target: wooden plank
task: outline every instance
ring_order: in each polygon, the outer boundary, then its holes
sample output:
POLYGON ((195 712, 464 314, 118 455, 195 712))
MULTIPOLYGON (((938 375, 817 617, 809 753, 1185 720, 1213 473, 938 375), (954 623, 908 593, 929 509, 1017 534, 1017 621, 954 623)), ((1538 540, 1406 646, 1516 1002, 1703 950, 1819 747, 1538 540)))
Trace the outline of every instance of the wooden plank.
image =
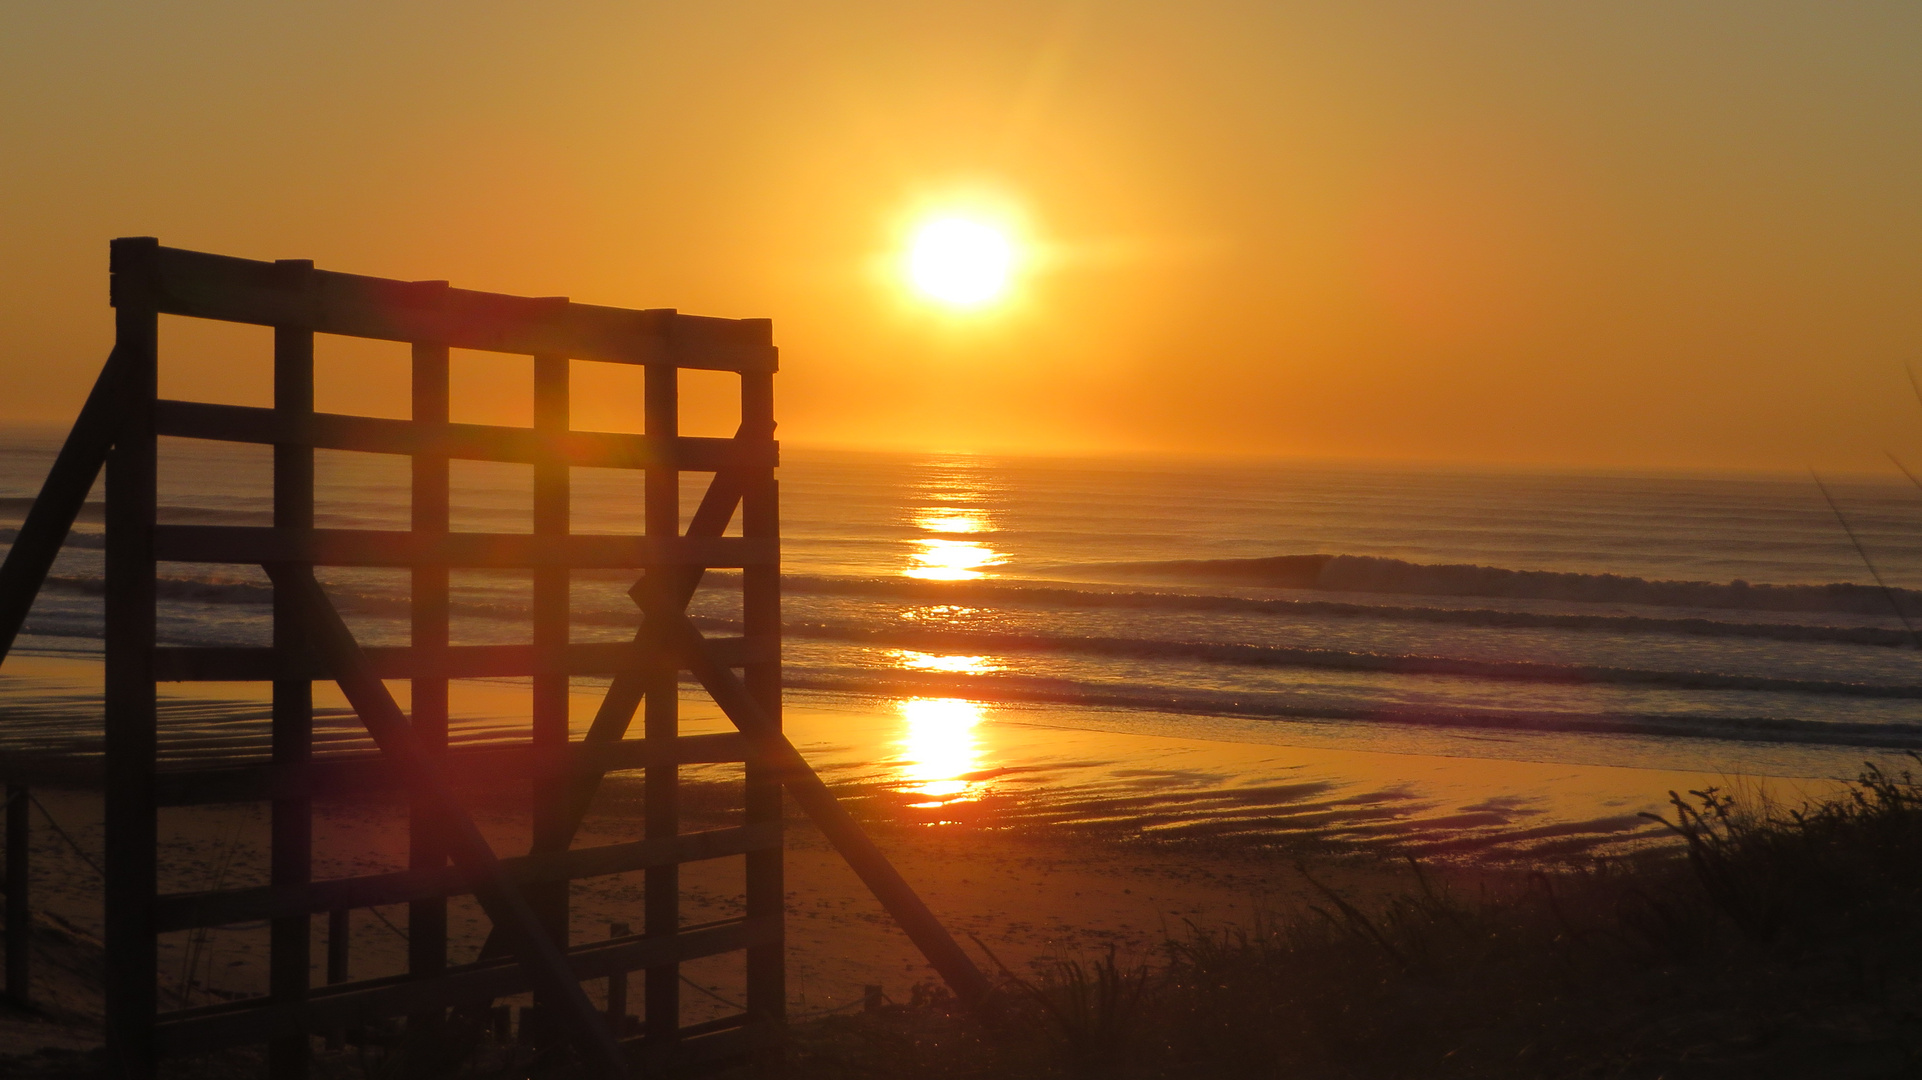
POLYGON ((16 1007, 29 1007, 31 998, 30 811, 29 787, 19 783, 8 783, 5 788, 5 982, 5 998, 16 1007))
MULTIPOLYGON (((372 788, 393 788, 401 782, 391 765, 376 752, 323 756, 295 769, 267 765, 245 765, 162 772, 156 778, 156 799, 159 806, 205 805, 266 800, 278 792, 298 792, 309 797, 372 788)), ((526 745, 450 748, 445 765, 449 776, 463 783, 521 780, 544 772, 568 777, 642 768, 649 753, 642 739, 576 744, 561 752, 538 751, 526 745)), ((737 732, 685 736, 676 742, 675 755, 680 764, 740 763, 746 759, 746 742, 737 732)), ((74 762, 43 770, 23 766, 19 774, 69 783, 99 783, 98 763, 74 762)))
POLYGON ((157 383, 157 318, 154 293, 156 242, 149 239, 116 240, 112 249, 113 296, 116 307, 116 352, 123 369, 121 417, 106 467, 105 632, 105 697, 104 914, 106 1039, 110 1071, 123 1078, 151 1078, 156 1068, 153 1025, 157 1007, 157 943, 152 921, 157 875, 157 824, 154 801, 154 771, 157 746, 156 695, 152 659, 156 626, 154 522, 157 503, 157 446, 152 422, 157 383))
MULTIPOLYGON (((644 690, 643 720, 645 741, 654 752, 646 764, 643 797, 644 833, 650 839, 671 839, 679 830, 679 767, 672 748, 679 735, 679 671, 656 631, 644 626, 650 645, 641 670, 644 690)), ((649 966, 644 973, 644 1024, 649 1044, 670 1044, 678 1038, 680 1021, 680 968, 674 963, 649 966)), ((649 538, 680 538, 680 477, 674 462, 668 461, 646 470, 644 477, 645 530, 649 538)), ((653 938, 671 938, 679 929, 680 867, 666 864, 645 871, 643 903, 644 933, 653 938)), ((665 441, 679 435, 678 369, 663 363, 645 366, 644 425, 647 433, 665 441)), ((639 585, 651 601, 644 611, 666 610, 678 596, 681 577, 662 568, 647 572, 639 585)))
POLYGON ((438 536, 405 531, 318 529, 299 531, 246 526, 156 525, 155 550, 161 561, 252 564, 287 563, 340 566, 401 567, 432 565, 467 568, 513 568, 570 567, 581 569, 632 569, 652 566, 675 567, 739 568, 773 562, 778 556, 776 547, 764 541, 732 537, 696 539, 580 534, 558 537, 493 533, 455 533, 438 536))
MULTIPOLYGON (((450 573, 445 565, 417 565, 411 568, 410 647, 405 667, 412 695, 410 722, 426 752, 444 758, 448 748, 451 608, 450 573)), ((419 535, 443 536, 450 530, 451 478, 448 457, 427 450, 411 456, 410 526, 419 535)), ((412 427, 447 424, 451 407, 450 350, 442 344, 416 342, 411 349, 411 422, 412 427)), ((407 967, 410 974, 424 978, 437 976, 447 965, 448 914, 444 897, 413 897, 408 909, 407 967)), ((434 871, 446 865, 445 844, 431 805, 416 795, 409 805, 409 868, 434 871)), ((445 1022, 444 1012, 433 1008, 408 1017, 409 1032, 431 1042, 445 1022)))
POLYGON ((573 466, 641 469, 668 457, 679 461, 684 469, 699 471, 770 467, 778 457, 778 445, 771 438, 753 441, 707 437, 678 437, 664 449, 647 435, 572 430, 549 438, 527 428, 316 413, 301 418, 283 417, 271 409, 164 399, 157 403, 156 424, 160 435, 223 441, 306 446, 325 449, 531 464, 553 456, 573 466))
MULTIPOLYGON (((294 1011, 260 998, 168 1014, 158 1026, 159 1043, 170 1055, 200 1053, 292 1030, 318 1031, 366 1026, 388 1016, 478 1002, 520 993, 534 988, 524 969, 503 960, 451 967, 439 980, 416 980, 402 977, 346 983, 314 990, 304 1011, 294 1011)), ((764 939, 774 928, 743 920, 658 939, 635 936, 585 944, 564 955, 569 984, 668 961, 686 961, 740 950, 764 939)), ((606 1075, 626 1076, 625 1063, 612 1066, 606 1075)))
POLYGON ((762 1025, 748 1023, 736 1015, 682 1028, 679 1037, 671 1042, 655 1042, 643 1037, 626 1042, 633 1065, 645 1076, 703 1075, 715 1072, 728 1064, 741 1062, 772 1037, 762 1025))
MULTIPOLYGON (((780 567, 776 566, 747 569, 742 575, 743 625, 748 634, 775 640, 776 648, 745 666, 742 680, 775 731, 782 725, 782 672, 779 642, 782 629, 780 567)), ((746 961, 746 1006, 756 1021, 777 1029, 786 1022, 785 940, 750 948, 746 961)), ((748 916, 782 920, 786 906, 784 851, 777 846, 746 857, 745 902, 748 916)), ((747 538, 780 540, 778 486, 772 467, 754 472, 742 495, 742 533, 747 538)), ((780 825, 784 814, 784 798, 779 774, 753 757, 745 767, 744 811, 747 822, 780 825)), ((742 429, 774 431, 773 376, 752 374, 742 376, 742 429)), ((778 1070, 779 1062, 765 1062, 771 1071, 778 1070)))
MULTIPOLYGON (((530 709, 531 742, 538 748, 564 748, 569 740, 569 677, 561 667, 569 639, 571 574, 566 566, 535 569, 531 581, 530 614, 532 643, 546 670, 532 677, 530 709)), ((533 412, 534 432, 548 449, 566 436, 571 423, 569 385, 570 361, 564 357, 538 356, 534 359, 533 412)), ((570 534, 571 476, 567 460, 549 451, 534 462, 532 530, 537 537, 560 538, 570 534)), ((526 893, 549 935, 563 950, 569 943, 569 883, 565 879, 540 883, 526 893)), ((554 836, 557 828, 554 786, 565 779, 557 777, 536 786, 532 810, 532 834, 537 838, 554 836)))
MULTIPOLYGON (((444 661, 447 678, 526 677, 536 675, 611 676, 626 670, 632 663, 632 645, 625 642, 573 642, 557 655, 546 654, 531 645, 483 645, 446 647, 444 661)), ((324 680, 327 676, 319 660, 310 656, 281 657, 270 648, 230 646, 163 647, 155 649, 156 678, 165 682, 266 681, 297 678, 324 680)), ((718 655, 732 668, 763 661, 778 652, 779 640, 762 636, 750 639, 733 637, 711 639, 718 655)), ((369 664, 383 679, 413 678, 416 672, 413 649, 406 646, 365 648, 369 664)))
MULTIPOLYGON (((464 870, 444 865, 372 875, 318 881, 299 887, 280 888, 269 886, 159 896, 156 907, 156 924, 160 933, 407 902, 425 898, 464 895, 471 891, 464 870)), ((503 874, 517 885, 558 882, 741 855, 781 845, 781 829, 764 824, 690 833, 666 839, 643 840, 500 859, 503 874)))
POLYGON ((794 802, 804 810, 941 976, 960 1001, 973 1008, 989 1007, 991 986, 986 978, 784 735, 734 673, 709 656, 700 634, 684 613, 649 613, 651 624, 656 618, 715 702, 748 739, 752 758, 762 762, 777 775, 794 802))
POLYGON ((496 925, 507 926, 515 954, 531 986, 555 1005, 555 1014, 589 1073, 613 1080, 624 1075, 623 1058, 610 1032, 569 971, 560 951, 547 938, 521 892, 503 876, 497 857, 450 787, 438 762, 414 735, 408 721, 378 677, 367 666, 351 634, 315 579, 279 563, 265 566, 277 589, 296 595, 309 617, 307 631, 315 648, 334 669, 335 680, 384 754, 393 762, 413 794, 432 803, 450 859, 467 873, 477 900, 496 925))
MULTIPOLYGON (((278 889, 299 889, 311 879, 312 829, 310 800, 296 792, 278 792, 271 803, 269 870, 271 884, 278 889)), ((307 911, 276 918, 269 928, 269 994, 280 1004, 297 1005, 305 999, 310 982, 311 920, 307 911)), ((274 329, 274 412, 296 420, 312 414, 314 403, 314 334, 302 328, 281 326, 274 329)), ((299 767, 312 756, 313 683, 308 679, 276 680, 272 687, 271 756, 276 767, 299 767)), ((273 447, 273 525, 280 530, 308 530, 314 526, 314 449, 306 446, 278 444, 273 447)), ((272 621, 273 651, 282 658, 307 655, 299 603, 275 590, 272 621)), ((273 1039, 268 1048, 268 1074, 272 1080, 303 1080, 309 1074, 310 1045, 303 1033, 273 1039)), ((282 262, 276 267, 295 282, 312 274, 312 262, 282 262)), ((311 567, 297 565, 295 571, 311 575, 311 567)))
MULTIPOLYGON (((658 650, 644 625, 624 649, 627 663, 616 674, 579 745, 585 754, 588 749, 621 745, 643 696, 648 665, 658 650)), ((715 474, 686 529, 689 537, 718 536, 725 531, 740 498, 739 476, 733 472, 715 474)), ((601 782, 601 772, 585 757, 572 782, 562 788, 568 802, 560 819, 568 825, 560 846, 571 842, 601 782)), ((673 603, 684 608, 698 587, 703 572, 698 568, 682 570, 673 603)), ((778 653, 779 640, 769 641, 764 637, 746 645, 737 658, 744 662, 771 647, 778 653)), ((505 947, 504 937, 492 932, 482 947, 481 956, 498 955, 505 947)), ((687 745, 707 736, 684 736, 677 740, 676 757, 682 764, 694 763, 687 755, 687 745)))
POLYGON ((695 317, 664 309, 633 310, 451 288, 440 282, 410 282, 318 270, 303 287, 290 287, 273 276, 271 263, 162 247, 157 248, 159 310, 164 313, 263 325, 299 325, 323 333, 408 342, 431 342, 459 348, 632 364, 665 363, 686 367, 736 371, 772 371, 778 362, 767 320, 695 317))
POLYGON ((9 653, 33 602, 105 462, 124 413, 123 370, 116 353, 110 353, 0 567, 0 661, 9 653))

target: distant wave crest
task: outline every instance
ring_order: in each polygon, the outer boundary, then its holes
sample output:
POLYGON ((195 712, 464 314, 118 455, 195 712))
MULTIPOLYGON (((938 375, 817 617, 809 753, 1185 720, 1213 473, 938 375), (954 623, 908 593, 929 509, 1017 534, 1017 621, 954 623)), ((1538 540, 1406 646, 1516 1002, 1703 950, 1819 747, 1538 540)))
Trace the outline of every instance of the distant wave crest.
POLYGON ((1922 614, 1922 592, 1849 583, 1790 585, 1649 580, 1633 576, 1513 569, 1467 564, 1422 564, 1384 557, 1318 554, 1239 559, 1185 560, 1104 564, 1099 571, 1124 577, 1326 591, 1462 597, 1483 597, 1737 610, 1798 611, 1885 615, 1891 612, 1891 597, 1907 615, 1922 614))

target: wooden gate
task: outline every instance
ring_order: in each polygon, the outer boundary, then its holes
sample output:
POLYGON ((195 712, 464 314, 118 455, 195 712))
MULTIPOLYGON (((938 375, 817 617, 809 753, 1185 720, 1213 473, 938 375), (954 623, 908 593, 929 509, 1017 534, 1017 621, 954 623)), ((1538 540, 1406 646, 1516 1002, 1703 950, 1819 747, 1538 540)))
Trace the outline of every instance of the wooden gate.
POLYGON ((781 733, 778 501, 770 323, 595 306, 320 271, 305 261, 258 262, 164 247, 147 237, 112 244, 116 345, 0 573, 0 657, 8 647, 104 460, 106 472, 105 890, 109 1051, 127 1076, 151 1075, 157 1058, 265 1041, 273 1078, 305 1076, 313 1036, 400 1015, 427 1038, 455 1011, 528 990, 593 1073, 610 1077, 776 1047, 784 1013, 782 793, 810 815, 964 1001, 983 1001, 987 982, 781 733), (156 813, 160 807, 248 801, 271 804, 269 885, 181 895, 158 893, 156 813), (272 526, 163 525, 156 520, 158 436, 272 445, 272 526), (273 327, 274 407, 253 408, 157 398, 157 326, 162 313, 273 327), (155 684, 172 680, 272 682, 271 755, 263 760, 183 771, 158 767, 155 684), (261 565, 274 585, 271 647, 167 647, 156 644, 156 562, 261 565), (269 993, 240 1001, 162 1012, 157 991, 157 934, 261 920, 269 922, 269 993), (410 799, 409 869, 380 875, 314 880, 312 798, 345 782, 397 784, 410 799), (408 421, 314 411, 315 333, 407 342, 412 346, 412 416, 408 421), (411 529, 399 532, 315 527, 314 450, 404 455, 412 461, 411 529), (315 917, 397 902, 408 904, 408 974, 315 987, 310 952, 315 917), (454 567, 532 571, 531 646, 449 644, 449 574, 454 567), (532 356, 534 419, 531 429, 449 422, 450 348, 532 356), (411 645, 362 647, 314 576, 314 566, 399 567, 411 572, 411 645), (519 462, 534 467, 530 534, 450 531, 449 461, 519 462), (488 676, 532 677, 530 738, 510 748, 448 746, 448 680, 488 676), (571 430, 568 374, 575 359, 644 367, 644 435, 571 430), (462 805, 453 780, 478 769, 518 771, 536 790, 531 851, 498 857, 462 805), (637 631, 629 644, 569 642, 570 572, 588 568, 636 570, 637 631), (569 470, 579 465, 643 472, 645 533, 592 536, 571 531, 569 470), (641 932, 589 944, 568 941, 569 880, 632 870, 645 872, 641 932), (683 833, 676 808, 680 765, 744 762, 743 818, 735 827, 683 833), (746 1012, 696 1025, 681 1024, 678 963, 744 950, 746 1012), (680 924, 678 866, 725 856, 745 859, 745 916, 697 927, 680 924), (644 771, 644 835, 622 843, 576 848, 572 842, 605 771, 644 771), (680 435, 678 371, 686 367, 738 373, 741 426, 732 439, 680 435), (312 682, 335 680, 379 749, 373 754, 315 754, 312 682), (738 569, 743 593, 741 637, 705 638, 686 615, 686 606, 708 568, 738 569), (608 1022, 582 992, 581 981, 644 972, 644 1021, 638 1036, 608 1022), (447 897, 472 893, 494 925, 477 962, 448 964, 447 897), (678 709, 681 671, 695 678, 739 730, 723 735, 681 736, 678 709), (572 676, 612 677, 586 735, 571 739, 567 709, 572 676), (713 474, 683 532, 681 473, 713 474), (382 679, 411 679, 411 715, 401 712, 382 679), (638 710, 643 737, 627 737, 638 710))

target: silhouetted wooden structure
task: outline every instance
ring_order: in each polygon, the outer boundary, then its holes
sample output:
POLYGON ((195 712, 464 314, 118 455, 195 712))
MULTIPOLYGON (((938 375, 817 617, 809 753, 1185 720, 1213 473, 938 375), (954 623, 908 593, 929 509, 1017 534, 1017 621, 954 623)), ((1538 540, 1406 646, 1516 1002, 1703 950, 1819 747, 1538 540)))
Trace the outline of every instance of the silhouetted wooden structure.
MULTIPOLYGON (((116 345, 0 572, 0 657, 10 646, 103 462, 106 469, 105 885, 109 1051, 126 1076, 151 1075, 157 1058, 265 1041, 273 1078, 304 1076, 313 1037, 398 1015, 429 1035, 450 1013, 532 990, 548 1023, 598 1076, 661 1069, 776 1046, 784 1016, 782 790, 817 823, 963 1000, 982 1000, 987 982, 781 733, 778 501, 770 323, 611 308, 320 271, 306 261, 259 262, 162 247, 147 237, 112 244, 116 345), (157 436, 267 444, 273 447, 272 527, 162 525, 156 519, 157 436), (156 815, 160 807, 245 801, 272 804, 269 885, 165 896, 157 892, 156 815), (173 680, 272 681, 272 749, 268 759, 190 770, 158 768, 155 683, 173 680), (273 327, 274 406, 269 409, 158 399, 157 325, 162 313, 273 327), (164 647, 156 644, 156 562, 260 564, 274 585, 272 647, 164 647), (398 784, 410 798, 410 868, 395 873, 314 881, 311 799, 345 781, 398 784), (270 922, 268 995, 164 1012, 157 995, 157 934, 261 920, 270 922), (413 418, 400 420, 314 411, 315 333, 411 343, 413 418), (318 529, 314 526, 315 449, 407 455, 413 463, 410 531, 318 529), (519 568, 533 571, 531 646, 449 645, 449 568, 519 568), (530 429, 449 422, 449 350, 457 347, 532 356, 534 425, 530 429), (359 645, 312 573, 315 566, 398 567, 412 572, 411 645, 376 649, 359 645), (449 530, 449 461, 525 462, 535 469, 531 534, 460 533, 449 530), (481 676, 532 676, 531 738, 521 746, 461 749, 448 746, 448 680, 481 676), (504 859, 490 849, 450 783, 463 772, 502 770, 532 778, 537 792, 532 851, 504 859), (571 431, 568 384, 571 359, 643 366, 645 434, 571 431), (637 631, 629 644, 571 644, 567 595, 573 569, 639 569, 637 631), (645 535, 583 535, 570 531, 569 467, 631 468, 644 472, 645 535), (644 870, 643 932, 580 944, 567 940, 568 882, 575 877, 644 870), (408 903, 408 974, 345 982, 346 953, 333 944, 351 908, 408 903), (744 762, 744 818, 739 826, 686 834, 678 826, 677 769, 698 762, 744 762), (680 1022, 678 963, 734 950, 746 952, 746 1013, 689 1027, 680 1022), (745 858, 745 917, 701 926, 680 925, 678 866, 720 856, 745 858), (739 373, 741 424, 731 440, 679 434, 678 371, 684 367, 739 373), (644 769, 644 836, 582 849, 571 844, 605 771, 644 769), (312 682, 336 681, 380 749, 374 754, 314 754, 312 682), (742 571, 743 635, 704 638, 684 611, 707 568, 742 571), (644 1024, 633 1038, 592 1007, 580 983, 644 971, 644 1024), (467 892, 479 899, 494 927, 477 963, 448 964, 446 898, 467 892), (689 671, 737 726, 736 734, 681 736, 678 712, 680 671, 689 671), (613 678, 587 734, 571 740, 567 715, 570 676, 613 678), (714 474, 684 533, 679 493, 682 471, 714 474), (329 917, 327 983, 313 985, 312 919, 329 917), (411 715, 402 713, 381 680, 411 679, 411 715), (643 737, 627 737, 639 709, 643 737), (740 535, 724 535, 739 508, 740 535)), ((8 989, 25 994, 27 769, 7 774, 8 989)))

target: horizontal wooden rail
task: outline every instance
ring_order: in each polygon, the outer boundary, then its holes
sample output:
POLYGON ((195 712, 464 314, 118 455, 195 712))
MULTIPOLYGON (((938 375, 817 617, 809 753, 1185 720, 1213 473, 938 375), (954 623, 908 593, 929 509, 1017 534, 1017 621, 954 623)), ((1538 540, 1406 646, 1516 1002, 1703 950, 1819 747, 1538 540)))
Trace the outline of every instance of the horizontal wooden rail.
MULTIPOLYGON (((379 906, 435 897, 462 895, 470 891, 466 874, 457 867, 445 866, 311 882, 301 886, 279 887, 268 886, 159 896, 155 905, 156 930, 165 932, 319 913, 337 909, 379 906)), ((502 870, 516 884, 569 880, 721 858, 781 846, 781 823, 767 822, 748 826, 691 833, 670 838, 636 841, 500 859, 502 870)))
POLYGON ((639 434, 575 431, 553 436, 539 435, 529 428, 453 423, 443 424, 329 413, 287 414, 271 409, 162 399, 155 404, 155 424, 158 435, 222 441, 305 446, 326 449, 502 462, 530 463, 559 460, 575 466, 639 469, 665 467, 695 472, 774 467, 778 457, 778 444, 770 439, 682 437, 667 441, 639 434))
POLYGON ((116 244, 115 302, 124 294, 150 300, 161 313, 395 341, 430 343, 457 348, 633 364, 670 364, 680 367, 768 373, 778 365, 769 320, 728 319, 683 315, 669 309, 634 310, 573 303, 564 298, 537 298, 451 288, 444 282, 411 282, 297 267, 158 246, 138 253, 125 240, 116 244), (144 271, 153 275, 144 288, 122 279, 144 271))
MULTIPOLYGON (((401 780, 384 756, 370 752, 317 757, 301 764, 254 764, 159 772, 156 777, 156 801, 161 806, 207 805, 281 798, 312 798, 339 791, 400 787, 401 780)), ((567 748, 538 748, 527 745, 456 747, 447 751, 444 768, 455 782, 548 778, 564 772, 641 769, 650 751, 644 739, 589 744, 576 741, 567 748)), ((715 764, 744 762, 748 743, 736 732, 683 736, 673 741, 676 764, 715 764)), ((77 767, 61 775, 69 782, 98 782, 99 767, 97 759, 83 777, 77 767)), ((21 768, 22 777, 33 775, 31 768, 21 768)))
POLYGON ((301 530, 246 526, 158 525, 154 527, 154 549, 160 561, 247 564, 287 563, 329 566, 499 568, 638 569, 652 566, 722 568, 774 565, 778 560, 778 546, 772 539, 655 537, 579 534, 556 536, 503 533, 463 533, 435 534, 400 531, 325 529, 301 530))
POLYGON ((779 1036, 771 1034, 765 1024, 754 1024, 745 1014, 682 1027, 679 1038, 672 1040, 650 1040, 644 1034, 622 1042, 642 1076, 702 1075, 715 1071, 714 1067, 746 1058, 759 1046, 777 1041, 779 1036))
MULTIPOLYGON (((579 676, 612 676, 634 665, 635 647, 631 642, 570 643, 557 656, 531 645, 476 645, 447 647, 441 670, 449 678, 485 678, 559 674, 579 676)), ((220 681, 325 680, 328 676, 319 660, 305 654, 289 654, 265 647, 168 647, 155 649, 155 678, 163 682, 216 682, 220 681)), ((718 656, 731 668, 778 659, 780 641, 771 637, 742 638, 711 638, 718 656)), ((410 646, 365 648, 370 664, 381 678, 404 679, 416 674, 415 660, 410 646)))
MULTIPOLYGON (((163 1014, 155 1030, 163 1054, 194 1054, 283 1035, 360 1027, 391 1016, 510 996, 532 989, 524 969, 507 959, 453 967, 440 977, 430 980, 399 976, 314 989, 304 1005, 286 1005, 259 998, 163 1014)), ((661 937, 626 936, 569 949, 564 958, 572 976, 583 981, 664 964, 679 963, 780 940, 781 926, 777 918, 738 921, 661 937)))

